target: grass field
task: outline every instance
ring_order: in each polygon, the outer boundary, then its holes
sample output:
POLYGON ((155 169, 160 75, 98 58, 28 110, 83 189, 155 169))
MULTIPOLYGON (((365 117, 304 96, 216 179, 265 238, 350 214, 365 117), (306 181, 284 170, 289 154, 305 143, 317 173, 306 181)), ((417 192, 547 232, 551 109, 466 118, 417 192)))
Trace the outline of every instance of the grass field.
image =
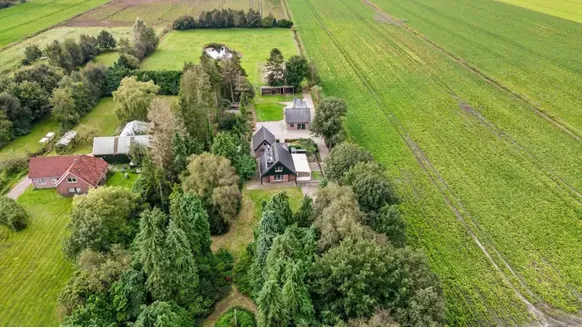
MULTIPOLYGON (((21 61, 24 57, 24 51, 26 47, 32 44, 36 44, 42 49, 54 40, 65 41, 68 37, 77 40, 81 34, 84 34, 96 36, 104 28, 100 27, 86 27, 82 28, 68 27, 58 27, 47 31, 7 48, 0 50, 0 72, 4 70, 11 70, 18 67, 21 61)), ((130 37, 132 32, 130 27, 116 27, 106 29, 117 39, 124 37, 130 37)), ((97 57, 106 65, 110 64, 110 57, 115 53, 108 53, 97 57)))
POLYGON ((284 102, 292 101, 293 97, 291 96, 263 96, 257 95, 254 100, 254 107, 256 115, 256 120, 260 122, 267 121, 278 121, 283 120, 284 116, 283 110, 285 106, 279 103, 284 102))
POLYGON ((298 53, 291 30, 274 28, 272 29, 240 29, 206 30, 173 31, 167 34, 160 44, 156 51, 142 62, 141 68, 154 70, 161 69, 168 69, 181 70, 185 62, 198 62, 200 56, 205 45, 211 43, 221 43, 242 54, 241 64, 248 74, 250 82, 256 85, 264 84, 262 77, 264 64, 272 48, 279 48, 287 58, 298 53))
POLYGON ((578 297, 582 291, 582 196, 581 139, 577 137, 581 112, 575 110, 578 99, 573 95, 582 85, 576 71, 580 58, 574 54, 580 25, 516 7, 490 1, 400 1, 376 0, 376 10, 361 0, 288 0, 308 55, 317 62, 326 94, 345 98, 349 105, 347 124, 351 136, 359 143, 370 149, 396 182, 408 224, 407 232, 413 245, 422 249, 442 282, 447 303, 447 325, 525 325, 557 318, 570 323, 569 313, 575 313, 582 308, 578 297), (554 32, 535 48, 534 19, 545 19, 554 32), (431 23, 420 32, 427 38, 420 36, 416 28, 431 23), (501 49, 507 52, 506 59, 500 58, 501 49), (450 34, 442 36, 445 25, 450 34), (494 23, 493 10, 499 15, 494 23), (534 40, 525 37, 529 32, 534 40), (398 18, 406 19, 406 26, 398 18))
POLYGON ((63 239, 67 233, 66 227, 69 222, 69 215, 71 204, 71 198, 61 198, 53 189, 43 190, 36 190, 28 189, 18 200, 30 217, 29 227, 20 232, 13 232, 6 229, 0 231, 0 275, 2 279, 0 283, 0 326, 59 326, 59 321, 56 309, 58 295, 73 271, 72 264, 64 255, 61 249, 63 239))
POLYGON ((111 66, 112 65, 117 61, 119 57, 119 53, 117 52, 107 52, 109 53, 105 53, 101 54, 93 59, 94 62, 98 64, 102 64, 107 66, 111 66))
POLYGON ((39 141, 49 132, 56 132, 60 131, 58 122, 50 117, 35 124, 29 134, 16 138, 16 139, 0 149, 0 160, 15 157, 21 157, 31 152, 35 152, 41 149, 41 145, 39 141))
POLYGON ((295 211, 300 207, 303 196, 301 189, 298 187, 293 188, 284 188, 262 189, 253 190, 243 189, 242 196, 242 207, 236 221, 231 226, 227 234, 212 237, 212 249, 215 251, 221 248, 226 249, 238 260, 244 253, 248 244, 253 241, 253 230, 257 227, 261 214, 263 201, 268 201, 276 194, 282 191, 286 191, 290 201, 291 208, 295 211))
POLYGON ((171 0, 140 1, 136 0, 114 0, 108 4, 75 19, 70 22, 69 25, 76 26, 109 26, 132 25, 137 17, 144 19, 149 25, 165 25, 171 22, 177 18, 184 15, 190 15, 197 19, 203 11, 208 11, 217 8, 231 8, 237 10, 248 10, 252 4, 253 9, 261 11, 265 15, 271 13, 277 18, 284 18, 285 16, 280 0, 208 0, 193 0, 189 1, 171 0))
MULTIPOLYGON (((34 34, 89 10, 104 4, 109 0, 30 0, 25 3, 1 10, 0 13, 0 48, 34 34)), ((4 57, 1 53, 0 57, 4 57)))
POLYGON ((123 172, 118 171, 113 173, 112 173, 110 177, 108 179, 106 184, 109 186, 117 186, 129 188, 131 189, 138 177, 138 174, 132 173, 128 173, 128 177, 126 179, 125 177, 125 173, 123 172))
POLYGON ((540 12, 581 23, 582 23, 582 2, 574 0, 496 0, 498 1, 507 3, 540 12))
MULTIPOLYGON (((112 97, 107 97, 102 99, 95 107, 94 109, 81 119, 79 125, 83 125, 97 129, 97 136, 113 136, 119 127, 120 126, 120 122, 115 113, 116 105, 112 97)), ((75 154, 86 154, 92 152, 92 143, 90 144, 80 144, 74 151, 75 154)))

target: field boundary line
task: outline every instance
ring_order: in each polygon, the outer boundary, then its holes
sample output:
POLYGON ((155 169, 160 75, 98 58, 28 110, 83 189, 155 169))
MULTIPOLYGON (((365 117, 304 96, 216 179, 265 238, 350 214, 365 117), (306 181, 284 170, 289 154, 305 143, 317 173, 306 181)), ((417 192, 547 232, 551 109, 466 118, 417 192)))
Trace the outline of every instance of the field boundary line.
MULTIPOLYGON (((305 47, 295 25, 291 28, 291 29, 294 36, 295 42, 299 50, 300 54, 304 56, 305 58, 309 59, 309 57, 305 49, 305 47)), ((292 21, 296 24, 289 6, 287 2, 287 0, 280 0, 281 5, 282 3, 284 13, 285 13, 286 18, 292 21)))
MULTIPOLYGON (((447 50, 443 47, 432 41, 422 34, 403 23, 401 26, 423 40, 450 57, 464 67, 504 92, 509 94, 520 101, 535 114, 545 120, 552 125, 565 133, 577 141, 582 143, 582 136, 560 122, 554 119, 521 95, 513 91, 504 85, 475 67, 469 64, 460 57, 457 56, 447 50)), ((367 0, 360 0, 364 3, 368 5, 381 15, 386 15, 383 10, 374 4, 367 0)))
MULTIPOLYGON (((162 15, 157 18, 158 21, 162 21, 163 18, 170 12, 179 5, 183 3, 184 0, 179 0, 181 1, 176 2, 172 7, 165 11, 162 15)), ((224 0, 222 1, 227 1, 225 0, 224 0)))

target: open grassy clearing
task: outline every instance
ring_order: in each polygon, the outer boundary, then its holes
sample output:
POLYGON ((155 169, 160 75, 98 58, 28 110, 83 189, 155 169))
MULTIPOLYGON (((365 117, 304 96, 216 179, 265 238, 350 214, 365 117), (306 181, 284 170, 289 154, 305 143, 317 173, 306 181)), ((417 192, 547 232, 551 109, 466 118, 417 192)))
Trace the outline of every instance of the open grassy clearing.
POLYGON ((58 326, 57 301, 58 295, 73 271, 72 263, 65 257, 61 249, 62 242, 67 233, 66 227, 69 222, 69 214, 71 206, 71 198, 64 198, 58 195, 53 189, 43 190, 36 190, 28 189, 18 200, 28 214, 30 219, 29 226, 21 232, 12 232, 0 226, 0 275, 3 279, 0 283, 0 326, 58 326))
POLYGON ((408 224, 408 233, 413 244, 423 249, 443 283, 447 304, 446 314, 450 325, 510 325, 531 323, 535 318, 518 295, 537 305, 545 303, 560 310, 574 312, 581 308, 576 295, 582 291, 581 256, 578 250, 582 244, 580 191, 582 184, 579 164, 582 147, 578 140, 539 116, 510 94, 492 85, 480 76, 405 28, 395 26, 396 21, 378 13, 359 0, 330 1, 288 0, 309 57, 317 61, 327 94, 346 98, 350 106, 347 123, 352 136, 385 164, 389 173, 397 182, 408 224))
POLYGON ((247 10, 252 7, 253 9, 261 11, 265 15, 271 13, 277 18, 284 18, 285 16, 280 0, 258 0, 254 1, 244 0, 192 0, 188 1, 174 0, 148 0, 144 1, 134 0, 114 0, 106 5, 78 17, 69 22, 69 26, 120 26, 127 25, 131 26, 137 16, 143 19, 150 25, 156 25, 161 26, 171 22, 177 18, 184 15, 190 15, 197 19, 202 12, 211 10, 217 8, 229 8, 237 10, 247 10))
POLYGON ((14 42, 18 41, 87 11, 107 3, 110 0, 30 0, 23 4, 0 10, 0 48, 14 42))
POLYGON ((498 1, 507 3, 540 12, 581 23, 582 23, 582 2, 574 0, 496 0, 498 1))
MULTIPOLYGON (((81 119, 79 125, 84 125, 96 129, 97 133, 97 136, 113 136, 118 129, 121 123, 115 114, 116 104, 111 96, 102 99, 95 107, 94 109, 81 119)), ((74 151, 75 154, 87 154, 92 152, 92 143, 90 144, 79 144, 74 151)), ((79 132, 78 129, 75 131, 79 132)))
POLYGON ((8 144, 0 149, 0 160, 16 157, 20 157, 36 151, 40 150, 42 145, 39 141, 49 132, 57 132, 60 130, 58 122, 50 117, 48 117, 34 125, 31 132, 26 135, 18 137, 8 144))
POLYGON ((284 106, 280 102, 285 102, 292 101, 293 97, 291 96, 263 96, 257 95, 253 102, 256 115, 256 120, 260 122, 267 121, 278 121, 283 120, 284 116, 284 111, 283 113, 284 106))
POLYGON ((253 231, 257 226, 260 219, 263 201, 268 201, 276 194, 282 191, 286 191, 290 201, 291 207, 294 211, 300 207, 303 196, 301 189, 297 187, 292 188, 276 188, 249 190, 245 188, 242 193, 242 205, 241 210, 236 221, 231 226, 227 234, 212 237, 212 249, 215 251, 221 248, 227 249, 234 257, 236 261, 244 254, 247 245, 254 240, 253 231))
MULTIPOLYGON (((17 199, 29 216, 29 225, 24 231, 14 232, 0 225, 0 274, 3 278, 0 284, 0 326, 59 326, 57 307, 58 295, 73 272, 72 262, 66 259, 62 251, 62 242, 68 232, 66 228, 69 222, 72 198, 65 198, 59 195, 54 189, 35 190, 31 187, 17 199)), ((123 173, 116 172, 107 180, 107 185, 131 188, 137 178, 137 174, 129 174, 129 178, 125 179, 123 173)))
MULTIPOLYGON (((21 61, 24 57, 24 51, 26 47, 32 44, 36 44, 42 49, 54 40, 64 41, 68 38, 77 40, 81 34, 85 34, 95 36, 104 29, 100 27, 74 28, 72 27, 57 27, 59 28, 54 28, 7 48, 0 50, 0 71, 7 70, 11 70, 16 68, 20 65, 21 61)), ((123 37, 127 38, 131 36, 132 32, 130 27, 117 27, 106 29, 117 39, 123 37)), ((114 53, 108 53, 97 57, 97 61, 104 61, 101 58, 105 57, 110 58, 114 53)), ((109 64, 109 62, 103 62, 105 65, 109 64)))
POLYGON ((192 62, 197 63, 205 45, 211 43, 221 43, 242 54, 241 62, 248 75, 250 82, 257 86, 264 84, 262 77, 264 65, 271 49, 278 47, 286 58, 299 53, 294 42, 292 32, 287 29, 274 28, 272 29, 238 29, 204 30, 174 31, 167 34, 154 53, 144 60, 141 65, 141 69, 148 69, 152 70, 167 69, 181 70, 185 62, 192 62))
MULTIPOLYGON (((548 121, 559 125, 582 138, 582 90, 582 38, 582 24, 562 19, 499 2, 489 1, 456 0, 452 1, 435 0, 423 1, 378 0, 372 2, 391 16, 406 19, 406 26, 427 37, 430 41, 434 42, 496 82, 527 100, 536 109, 549 116, 548 121)), ((567 2, 572 7, 581 1, 567 2)))

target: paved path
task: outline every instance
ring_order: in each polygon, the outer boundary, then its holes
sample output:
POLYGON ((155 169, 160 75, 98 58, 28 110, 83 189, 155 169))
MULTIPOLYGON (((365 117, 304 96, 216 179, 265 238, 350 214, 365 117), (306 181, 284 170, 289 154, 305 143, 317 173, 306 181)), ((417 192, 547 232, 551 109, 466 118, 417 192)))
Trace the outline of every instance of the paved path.
POLYGON ((26 175, 23 179, 10 190, 6 196, 9 198, 16 200, 32 183, 32 182, 26 175))

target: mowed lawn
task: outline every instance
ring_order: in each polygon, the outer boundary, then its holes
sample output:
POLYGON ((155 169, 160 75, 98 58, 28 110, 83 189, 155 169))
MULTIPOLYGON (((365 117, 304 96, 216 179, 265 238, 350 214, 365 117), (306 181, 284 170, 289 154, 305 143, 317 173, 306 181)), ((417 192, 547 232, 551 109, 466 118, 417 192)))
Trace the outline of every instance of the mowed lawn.
POLYGON ((582 1, 570 0, 496 0, 498 1, 507 3, 547 14, 581 23, 582 23, 582 1))
POLYGON ((288 102, 293 100, 293 96, 285 96, 281 95, 275 96, 263 96, 257 95, 253 101, 255 111, 256 115, 256 120, 260 122, 269 121, 278 121, 283 120, 284 116, 284 105, 280 102, 288 102))
POLYGON ((4 9, 0 10, 0 48, 34 34, 89 10, 104 4, 111 0, 28 0, 26 3, 20 4, 4 9))
POLYGON ((234 257, 237 261, 244 253, 248 244, 253 241, 253 230, 257 227, 260 220, 263 201, 267 202, 275 195, 280 192, 285 191, 289 197, 291 208, 295 211, 300 207, 303 197, 302 190, 298 187, 290 188, 279 188, 259 189, 249 190, 245 188, 242 193, 242 206, 239 214, 236 220, 231 225, 230 229, 226 234, 212 237, 212 249, 216 251, 221 248, 228 250, 234 257))
POLYGON ((63 240, 67 234, 66 227, 70 220, 69 216, 72 199, 59 196, 54 189, 42 190, 33 190, 29 188, 18 200, 30 217, 30 222, 27 228, 19 232, 10 231, 4 227, 0 227, 0 281, 0 326, 59 326, 59 321, 57 311, 57 299, 60 292, 73 272, 72 262, 65 258, 61 248, 63 240))
MULTIPOLYGON (((116 41, 123 37, 130 38, 132 34, 131 27, 114 27, 110 28, 98 27, 59 27, 51 29, 0 51, 0 71, 7 70, 12 70, 18 67, 24 57, 24 51, 27 46, 32 45, 37 45, 42 49, 55 40, 62 42, 69 38, 78 41, 80 35, 84 34, 92 36, 97 36, 101 31, 105 29, 113 35, 116 41)), ((109 66, 113 61, 117 59, 115 53, 106 53, 97 57, 96 61, 109 66)))
POLYGON ((197 63, 206 44, 213 43, 223 44, 238 52, 242 55, 241 62, 249 77, 249 81, 256 86, 263 84, 263 75, 264 65, 272 48, 278 48, 286 58, 298 54, 298 50, 294 42, 292 33, 289 29, 274 28, 270 29, 228 29, 212 30, 208 29, 181 31, 173 31, 167 34, 158 47, 156 51, 142 62, 141 69, 158 70, 162 69, 181 70, 186 62, 197 63))
MULTIPOLYGON (((84 126, 91 127, 97 131, 97 136, 113 136, 118 129, 121 123, 115 114, 116 104, 112 97, 106 97, 101 99, 92 111, 82 118, 77 128, 72 129, 79 132, 79 127, 84 126)), ((92 152, 92 141, 91 143, 79 144, 74 151, 75 154, 87 154, 92 152)))
POLYGON ((18 137, 7 145, 0 149, 0 160, 16 157, 21 157, 29 153, 39 151, 42 145, 39 141, 49 132, 59 133, 60 129, 58 122, 51 117, 48 117, 34 125, 31 132, 26 135, 18 137))

